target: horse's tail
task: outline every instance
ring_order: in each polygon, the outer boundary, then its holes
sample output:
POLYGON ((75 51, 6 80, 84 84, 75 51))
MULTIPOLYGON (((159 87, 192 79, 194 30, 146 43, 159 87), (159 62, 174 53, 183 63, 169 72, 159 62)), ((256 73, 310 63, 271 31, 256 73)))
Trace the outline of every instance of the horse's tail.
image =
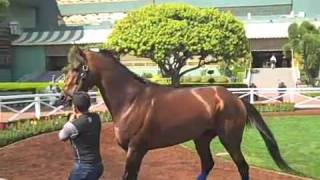
POLYGON ((269 153, 279 168, 286 172, 297 174, 301 174, 290 167, 282 157, 277 143, 272 133, 263 119, 261 115, 255 107, 251 104, 245 100, 242 100, 242 101, 246 108, 248 117, 247 120, 247 125, 251 125, 252 124, 257 128, 265 143, 269 152, 269 153))

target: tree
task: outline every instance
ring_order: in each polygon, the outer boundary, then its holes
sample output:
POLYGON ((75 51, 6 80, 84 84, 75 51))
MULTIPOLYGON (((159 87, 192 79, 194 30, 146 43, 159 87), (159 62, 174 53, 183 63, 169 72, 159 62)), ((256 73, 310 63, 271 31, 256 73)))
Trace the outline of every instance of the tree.
POLYGON ((4 17, 4 13, 8 7, 9 5, 9 1, 7 0, 0 0, 0 23, 4 17))
POLYGON ((8 0, 0 0, 0 11, 1 11, 9 6, 9 4, 8 0))
POLYGON ((284 45, 283 49, 286 55, 292 50, 293 50, 295 54, 301 55, 303 59, 303 70, 306 74, 306 76, 308 83, 314 85, 315 80, 318 76, 320 64, 320 31, 312 23, 305 21, 300 25, 294 23, 290 25, 288 31, 289 35, 289 39, 288 43, 284 45))
POLYGON ((117 23, 113 31, 106 44, 108 48, 112 49, 122 54, 129 54, 141 57, 149 58, 158 65, 163 75, 171 78, 172 85, 176 87, 180 85, 180 78, 185 74, 206 64, 224 61, 229 64, 242 58, 248 55, 248 41, 245 35, 245 31, 242 23, 229 13, 224 13, 212 8, 198 8, 183 4, 162 4, 160 5, 151 5, 129 13, 126 17, 117 23), (188 61, 195 58, 198 60, 197 65, 188 69, 183 69, 186 65, 188 61))

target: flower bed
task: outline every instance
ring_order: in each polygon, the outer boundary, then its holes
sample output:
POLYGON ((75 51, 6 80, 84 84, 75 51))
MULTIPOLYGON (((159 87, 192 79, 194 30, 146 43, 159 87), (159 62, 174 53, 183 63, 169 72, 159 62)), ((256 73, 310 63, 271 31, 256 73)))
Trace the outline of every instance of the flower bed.
MULTIPOLYGON (((2 147, 20 140, 37 135, 41 134, 55 131, 60 130, 67 121, 67 117, 65 116, 53 116, 49 117, 46 117, 39 120, 32 119, 26 120, 17 121, 12 123, 7 124, 6 129, 0 131, 0 147, 2 147)), ((105 113, 99 112, 102 122, 107 122, 111 121, 111 117, 109 113, 105 113)))

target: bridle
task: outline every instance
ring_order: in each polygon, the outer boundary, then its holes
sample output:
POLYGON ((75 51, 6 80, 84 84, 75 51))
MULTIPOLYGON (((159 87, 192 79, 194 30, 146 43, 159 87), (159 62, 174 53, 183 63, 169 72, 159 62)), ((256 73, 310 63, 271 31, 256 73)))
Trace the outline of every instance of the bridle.
POLYGON ((89 68, 87 64, 85 62, 85 64, 81 66, 80 71, 77 78, 76 85, 77 85, 74 91, 75 92, 77 92, 80 88, 82 86, 83 82, 87 77, 89 72, 89 68))
MULTIPOLYGON (((77 76, 76 85, 76 86, 73 93, 78 92, 78 91, 81 87, 83 83, 83 82, 87 77, 89 72, 89 68, 87 64, 85 62, 84 65, 83 63, 79 69, 79 72, 77 76)), ((71 101, 72 97, 72 95, 61 94, 61 97, 59 99, 60 103, 64 106, 66 106, 70 105, 68 101, 71 101), (68 97, 71 97, 69 100, 68 97)))

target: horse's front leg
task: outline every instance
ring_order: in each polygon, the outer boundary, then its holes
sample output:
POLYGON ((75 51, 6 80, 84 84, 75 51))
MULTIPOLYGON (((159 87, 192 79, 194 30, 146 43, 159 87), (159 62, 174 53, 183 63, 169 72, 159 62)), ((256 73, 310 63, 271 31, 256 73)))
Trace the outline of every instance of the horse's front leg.
POLYGON ((129 146, 127 153, 127 157, 126 161, 125 170, 123 177, 123 180, 137 180, 138 174, 143 158, 147 151, 142 149, 143 148, 129 146))

